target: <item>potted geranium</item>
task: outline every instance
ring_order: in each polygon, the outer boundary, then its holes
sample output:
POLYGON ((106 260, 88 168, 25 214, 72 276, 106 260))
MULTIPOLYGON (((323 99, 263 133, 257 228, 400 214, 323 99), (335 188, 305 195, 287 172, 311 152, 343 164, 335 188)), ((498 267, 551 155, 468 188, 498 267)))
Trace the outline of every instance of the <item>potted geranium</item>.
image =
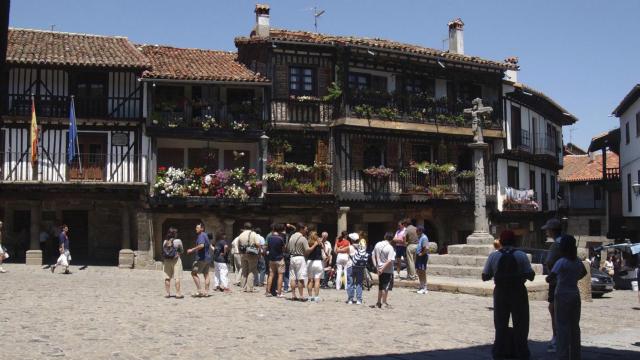
POLYGON ((364 189, 365 193, 373 193, 388 192, 388 186, 389 180, 393 172, 393 169, 385 167, 382 165, 378 167, 370 167, 362 170, 363 180, 364 189))

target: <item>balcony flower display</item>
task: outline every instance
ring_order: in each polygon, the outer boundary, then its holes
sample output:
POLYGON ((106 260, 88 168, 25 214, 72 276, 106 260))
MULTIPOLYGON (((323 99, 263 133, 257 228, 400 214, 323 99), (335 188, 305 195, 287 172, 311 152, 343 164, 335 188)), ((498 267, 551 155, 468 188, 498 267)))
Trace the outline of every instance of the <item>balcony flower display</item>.
POLYGON ((290 97, 291 100, 295 100, 299 102, 313 102, 321 100, 317 97, 304 95, 300 96, 292 95, 290 97))
POLYGON ((268 163, 267 172, 262 179, 268 182, 268 192, 273 193, 281 192, 286 193, 320 194, 330 192, 330 172, 331 166, 323 163, 316 163, 312 166, 308 165, 289 162, 281 164, 273 162, 268 163))
POLYGON ((393 173, 393 169, 389 168, 387 168, 381 165, 382 166, 376 167, 370 167, 363 170, 363 174, 367 176, 379 179, 388 179, 391 175, 393 173))
POLYGON ((202 117, 202 121, 201 122, 203 130, 207 131, 211 129, 214 129, 222 127, 221 126, 214 116, 210 115, 207 114, 202 117))
POLYGON ((171 168, 159 168, 155 186, 154 187, 154 196, 176 197, 199 196, 209 196, 222 199, 229 199, 245 201, 251 197, 256 197, 260 196, 262 189, 262 181, 258 180, 257 174, 254 169, 245 170, 244 168, 239 168, 228 170, 218 170, 214 173, 206 174, 206 170, 202 168, 186 169, 171 168))
POLYGON ((230 124, 231 129, 235 131, 244 132, 249 128, 249 125, 246 123, 241 121, 235 120, 233 120, 230 124))

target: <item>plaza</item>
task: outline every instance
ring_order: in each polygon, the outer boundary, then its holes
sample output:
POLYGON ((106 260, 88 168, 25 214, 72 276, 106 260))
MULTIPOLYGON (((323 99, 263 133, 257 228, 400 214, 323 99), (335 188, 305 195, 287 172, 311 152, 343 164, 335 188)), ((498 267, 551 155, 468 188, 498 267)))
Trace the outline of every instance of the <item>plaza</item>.
MULTIPOLYGON (((364 292, 364 306, 345 305, 345 291, 321 290, 321 303, 303 303, 264 297, 261 287, 254 294, 240 293, 235 286, 230 294, 215 293, 209 298, 164 299, 161 271, 125 270, 108 267, 71 268, 72 275, 52 274, 46 269, 18 264, 8 264, 0 279, 3 290, 0 294, 0 335, 2 339, 2 359, 245 359, 253 358, 300 359, 358 358, 381 359, 489 359, 493 333, 492 298, 430 291, 427 295, 418 295, 407 288, 396 288, 390 295, 391 309, 382 310, 369 308, 375 301, 376 291, 364 292)), ((637 359, 640 355, 638 332, 640 313, 636 292, 615 291, 601 299, 582 303, 581 329, 584 359, 637 359)), ((550 339, 551 330, 546 301, 530 301, 531 322, 529 339, 534 359, 550 359, 552 355, 546 353, 546 342, 550 339)), ((196 289, 186 271, 183 276, 183 289, 187 295, 196 289)))

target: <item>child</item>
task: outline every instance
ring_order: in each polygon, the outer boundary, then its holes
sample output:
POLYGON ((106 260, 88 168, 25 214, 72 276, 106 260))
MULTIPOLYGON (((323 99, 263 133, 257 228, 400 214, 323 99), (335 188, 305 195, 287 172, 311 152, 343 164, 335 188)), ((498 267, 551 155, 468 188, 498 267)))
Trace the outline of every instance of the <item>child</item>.
POLYGON ((584 265, 577 257, 576 241, 574 237, 569 235, 564 235, 560 241, 559 248, 561 257, 554 265, 548 278, 557 278, 557 285, 555 291, 555 307, 554 320, 556 328, 557 344, 557 355, 559 359, 580 359, 580 331, 579 324, 581 308, 581 303, 580 296, 577 284, 578 280, 586 275, 586 270, 584 265))

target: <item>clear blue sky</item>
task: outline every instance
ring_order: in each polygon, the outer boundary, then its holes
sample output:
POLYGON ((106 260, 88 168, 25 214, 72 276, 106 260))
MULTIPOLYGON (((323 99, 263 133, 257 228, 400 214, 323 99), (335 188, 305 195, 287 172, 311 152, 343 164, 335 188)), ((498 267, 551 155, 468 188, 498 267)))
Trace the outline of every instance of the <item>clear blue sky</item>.
MULTIPOLYGON (((442 40, 447 37, 447 21, 460 16, 465 23, 465 53, 498 60, 511 56, 519 56, 521 68, 519 80, 551 96, 581 120, 571 130, 565 126, 565 139, 586 147, 592 136, 617 126, 617 119, 608 116, 633 85, 640 82, 640 37, 640 1, 600 1, 596 0, 530 1, 485 0, 481 1, 443 0, 408 1, 404 0, 384 1, 271 0, 271 25, 277 27, 300 30, 313 30, 312 6, 316 5, 327 12, 319 20, 319 31, 332 34, 379 37, 442 49, 442 40)), ((63 31, 127 36, 134 42, 215 49, 234 50, 234 36, 248 35, 255 21, 253 10, 256 1, 170 0, 12 0, 10 22, 13 27, 47 29, 54 24, 56 30, 63 31)))

